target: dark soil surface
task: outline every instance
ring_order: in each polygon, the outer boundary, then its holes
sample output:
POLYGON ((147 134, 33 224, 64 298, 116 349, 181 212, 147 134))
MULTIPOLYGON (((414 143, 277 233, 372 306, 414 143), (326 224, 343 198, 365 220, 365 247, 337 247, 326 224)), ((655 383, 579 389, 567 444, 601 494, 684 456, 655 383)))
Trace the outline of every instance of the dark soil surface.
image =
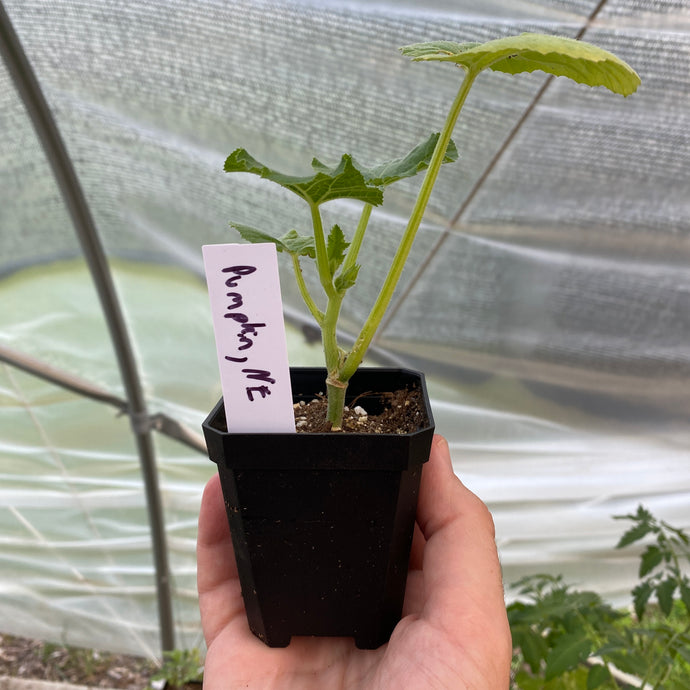
POLYGON ((0 633, 0 675, 28 679, 36 679, 96 687, 102 687, 131 690, 144 690, 149 684, 151 677, 159 670, 153 661, 139 657, 99 652, 95 650, 61 646, 53 644, 0 633))
MULTIPOLYGON (((411 389, 382 394, 363 394, 351 402, 345 409, 342 432, 406 434, 416 431, 428 422, 421 393, 418 389, 411 389)), ((307 403, 302 402, 294 405, 296 430, 302 433, 319 433, 331 431, 330 423, 326 421, 327 401, 325 396, 320 396, 307 403)))

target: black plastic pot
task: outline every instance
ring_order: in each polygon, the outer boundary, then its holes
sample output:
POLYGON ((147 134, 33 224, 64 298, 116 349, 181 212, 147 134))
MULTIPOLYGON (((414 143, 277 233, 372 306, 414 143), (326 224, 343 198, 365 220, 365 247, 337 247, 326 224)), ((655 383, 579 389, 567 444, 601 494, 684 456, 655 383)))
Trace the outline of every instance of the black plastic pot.
MULTIPOLYGON (((348 400, 368 391, 385 392, 417 386, 421 389, 427 408, 428 424, 418 432, 403 434, 333 433, 257 434, 227 433, 222 399, 202 424, 210 458, 218 465, 248 620, 252 632, 273 648, 288 645, 292 635, 353 636, 358 648, 375 648, 386 642, 401 616, 422 466, 429 456, 434 427, 423 375, 409 370, 362 368, 353 376, 348 387, 348 400)), ((325 370, 316 368, 292 368, 291 375, 294 402, 310 400, 325 388, 325 370)), ((371 415, 377 412, 372 398, 363 403, 371 415)))

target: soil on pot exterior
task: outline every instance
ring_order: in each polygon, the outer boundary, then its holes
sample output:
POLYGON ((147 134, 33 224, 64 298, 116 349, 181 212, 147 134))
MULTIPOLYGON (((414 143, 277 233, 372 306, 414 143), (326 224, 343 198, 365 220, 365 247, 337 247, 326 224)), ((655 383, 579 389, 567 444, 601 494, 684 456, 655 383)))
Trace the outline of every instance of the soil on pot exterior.
MULTIPOLYGON (((361 394, 345 408, 341 432, 350 433, 404 434, 415 432, 428 422, 424 408, 424 402, 419 389, 403 389, 391 393, 377 394, 361 394), (374 408, 380 407, 379 399, 384 398, 384 409, 376 414, 368 413, 374 408), (368 409, 368 402, 373 404, 368 409)), ((302 402, 294 404, 296 431, 302 433, 322 433, 331 431, 331 424, 326 419, 327 401, 325 396, 320 395, 309 402, 302 402)))

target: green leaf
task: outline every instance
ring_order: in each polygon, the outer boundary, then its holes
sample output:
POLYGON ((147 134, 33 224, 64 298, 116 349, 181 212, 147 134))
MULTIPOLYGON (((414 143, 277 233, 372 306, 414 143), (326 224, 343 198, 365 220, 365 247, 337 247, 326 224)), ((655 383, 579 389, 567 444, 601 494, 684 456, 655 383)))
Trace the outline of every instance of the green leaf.
POLYGON ((690 614, 690 586, 686 582, 682 582, 680 586, 680 593, 682 602, 685 607, 688 614, 690 614))
POLYGON ((619 670, 636 676, 643 677, 648 670, 649 666, 649 660, 637 650, 632 648, 627 652, 612 652, 607 655, 612 664, 619 670))
POLYGON ((630 520, 636 522, 641 522, 652 523, 656 521, 652 513, 641 504, 639 504, 635 514, 615 515, 614 514, 613 519, 618 520, 630 520))
POLYGON ((680 634, 675 640, 673 647, 676 652, 686 663, 690 665, 690 636, 684 634, 680 634))
POLYGON ((360 265, 355 264, 337 276, 334 281, 334 286, 339 293, 352 287, 356 282, 360 268, 360 265))
POLYGON ((646 606, 653 591, 652 586, 647 582, 640 582, 632 591, 634 608, 638 621, 643 618, 646 606))
MULTIPOLYGON (((225 160, 224 171, 229 172, 242 172, 254 174, 274 182, 296 194, 311 204, 319 205, 335 199, 351 198, 377 206, 383 202, 383 193, 381 188, 403 178, 410 177, 427 168, 440 135, 436 133, 410 151, 406 156, 371 167, 363 166, 347 154, 343 155, 339 164, 335 167, 330 167, 315 158, 311 161, 314 175, 302 176, 287 175, 272 169, 258 161, 242 148, 237 149, 225 160)), ((451 141, 448 146, 443 162, 448 163, 457 160, 458 154, 455 144, 451 141)))
POLYGON ((476 74, 487 68, 512 74, 540 70, 556 76, 565 76, 577 82, 593 86, 603 86, 616 93, 626 96, 634 93, 640 83, 640 78, 630 66, 612 53, 585 42, 565 37, 528 33, 497 39, 482 44, 470 43, 455 43, 447 41, 416 44, 402 48, 402 52, 416 61, 441 61, 452 62, 476 74))
MULTIPOLYGON (((386 186, 401 179, 413 176, 427 168, 432 156, 440 135, 439 133, 431 134, 428 139, 417 146, 405 156, 367 169, 356 162, 355 164, 362 173, 367 183, 379 186, 386 186)), ((459 156, 454 141, 450 140, 443 162, 448 163, 456 161, 459 156)))
POLYGON ((662 562, 664 554, 656 545, 649 545, 642 555, 639 570, 639 577, 641 578, 648 574, 652 571, 662 562))
POLYGON ((642 539, 648 534, 653 531, 653 527, 647 522, 640 522, 629 529, 623 534, 616 546, 617 549, 623 548, 642 539))
POLYGON ((690 538, 682 529, 676 528, 671 525, 667 523, 662 521, 661 525, 665 529, 670 532, 676 537, 677 541, 676 543, 680 542, 679 547, 680 545, 689 546, 690 544, 690 538))
POLYGON ((593 651, 594 656, 603 658, 618 653, 622 653, 628 650, 631 647, 629 631, 627 627, 625 627, 626 636, 620 634, 614 629, 609 631, 605 636, 605 643, 593 651))
POLYGON ((383 202, 383 193, 379 188, 366 182, 361 172, 355 166, 350 155, 343 155, 337 167, 329 168, 316 159, 311 162, 316 173, 309 176, 297 176, 287 175, 271 169, 255 159, 244 148, 235 150, 225 161, 224 170, 228 172, 242 172, 251 173, 276 183, 301 197, 310 204, 319 205, 331 200, 350 197, 375 206, 383 202))
POLYGON ((340 227, 336 224, 332 228, 327 239, 327 254, 331 276, 334 275, 344 260, 346 251, 350 243, 346 239, 340 227))
POLYGON ((613 680, 610 672, 607 666, 603 665, 594 665, 589 670, 587 678, 587 690, 594 690, 604 684, 613 680))
POLYGON ((514 680, 515 684, 514 686, 520 690, 544 690, 543 680, 539 677, 528 675, 526 671, 521 670, 517 672, 514 680))
POLYGON ((279 240, 290 254, 295 254, 299 256, 307 256, 315 260, 316 254, 315 244, 313 236, 301 236, 295 230, 291 230, 280 238, 279 240))
POLYGON ((672 578, 667 578, 656 587, 656 594, 660 608, 665 615, 669 616, 673 607, 673 595, 677 586, 677 581, 672 578))
POLYGON ((527 627, 521 627, 518 629, 513 630, 513 642, 515 647, 519 647, 525 662, 528 664, 533 673, 537 673, 540 668, 542 659, 545 659, 548 652, 548 646, 546 640, 537 632, 527 627))
POLYGON ((592 642, 581 632, 577 632, 572 634, 566 635, 560 638, 547 657, 546 661, 545 676, 545 680, 550 680, 562 674, 567 671, 575 668, 587 658, 592 650, 592 642))
POLYGON ((549 574, 540 573, 538 574, 525 576, 516 582, 511 584, 511 587, 518 588, 520 594, 528 595, 532 598, 540 598, 545 591, 551 591, 556 589, 567 590, 568 588, 563 582, 563 577, 560 575, 556 576, 549 574))
POLYGON ((300 256, 307 256, 314 259, 316 255, 313 236, 300 236, 295 230, 291 230, 280 238, 276 238, 260 230, 245 225, 234 223, 229 224, 238 231, 242 238, 251 243, 271 243, 275 244, 279 252, 286 252, 300 256))

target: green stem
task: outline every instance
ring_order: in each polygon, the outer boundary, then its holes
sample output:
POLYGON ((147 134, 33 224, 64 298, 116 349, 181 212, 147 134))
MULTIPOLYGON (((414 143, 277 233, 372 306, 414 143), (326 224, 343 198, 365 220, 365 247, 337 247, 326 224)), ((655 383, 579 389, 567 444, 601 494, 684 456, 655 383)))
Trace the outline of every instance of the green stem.
MULTIPOLYGON (((327 420, 331 422, 331 429, 336 430, 341 429, 343 416, 347 382, 339 379, 339 370, 344 358, 344 354, 337 344, 336 326, 345 292, 344 290, 329 298, 327 308, 322 327, 322 335, 328 373, 327 384, 327 397, 328 401, 327 420)), ((345 272, 355 265, 373 208, 372 204, 365 204, 341 270, 345 272)))
POLYGON ((320 328, 323 324, 324 314, 318 308, 307 288, 302 272, 298 255, 293 253, 291 256, 293 265, 293 269, 298 287, 301 295, 307 307, 319 326, 320 328))
POLYGON ((359 366, 380 324, 394 292, 409 254, 439 172, 444 159, 453 129, 477 74, 473 71, 467 71, 464 79, 448 114, 420 189, 406 229, 381 290, 373 307, 352 349, 339 373, 339 381, 347 381, 352 376, 359 366))
POLYGON ((327 414, 327 420, 331 422, 331 430, 336 431, 341 430, 345 403, 345 396, 347 388, 347 383, 341 383, 330 378, 327 379, 327 399, 328 403, 327 414))
POLYGON ((317 269, 322 286, 329 299, 337 294, 333 283, 333 277, 330 271, 326 243, 322 220, 319 209, 317 204, 310 203, 311 212, 315 243, 317 269))
MULTIPOLYGON (((606 638, 602 638, 596 629, 580 611, 578 610, 576 614, 581 626, 588 634, 589 639, 594 643, 595 648, 599 649, 604 645, 606 638)), ((611 673, 609 662, 606 659, 602 658, 603 664, 609 672, 611 677, 610 682, 611 686, 615 690, 620 687, 611 673)))
POLYGON ((316 259, 319 278, 327 298, 326 310, 321 321, 322 342, 327 370, 327 393, 328 403, 327 418, 331 423, 333 430, 341 429, 346 385, 341 384, 338 380, 337 374, 341 366, 343 354, 338 345, 336 329, 344 293, 336 290, 329 264, 326 241, 321 217, 318 205, 310 204, 315 241, 316 259))
POLYGON ((356 229, 343 264, 342 269, 343 273, 356 264, 357 259, 368 224, 372 212, 373 206, 367 203, 363 208, 358 225, 356 229))
POLYGON ((327 248, 321 215, 317 204, 310 203, 315 242, 316 260, 320 281, 327 298, 327 306, 320 323, 322 335, 322 341, 327 371, 327 395, 328 403, 327 418, 331 423, 333 430, 341 429, 345 395, 347 384, 339 383, 337 375, 343 359, 343 354, 338 345, 336 329, 344 293, 336 290, 329 264, 327 248))
POLYGON ((344 353, 338 345, 336 327, 345 291, 335 293, 328 301, 326 312, 324 316, 322 328, 322 339, 327 371, 327 398, 328 402, 327 419, 330 423, 333 430, 341 430, 344 409, 345 393, 348 384, 339 380, 338 373, 344 357, 344 353))
POLYGON ((654 675, 653 675, 660 663, 666 661, 665 656, 668 651, 676 640, 682 633, 681 631, 676 631, 674 635, 668 639, 667 643, 662 648, 656 659, 650 664, 645 675, 641 680, 643 688, 647 687, 649 683, 653 683, 655 688, 657 687, 661 687, 661 683, 663 682, 670 671, 672 667, 667 667, 666 673, 662 673, 661 677, 655 682, 653 681, 654 675))
POLYGON ((336 329, 341 306, 343 301, 344 293, 336 292, 328 301, 322 324, 322 338, 326 365, 329 377, 336 377, 342 362, 342 352, 337 343, 337 338, 336 329))

